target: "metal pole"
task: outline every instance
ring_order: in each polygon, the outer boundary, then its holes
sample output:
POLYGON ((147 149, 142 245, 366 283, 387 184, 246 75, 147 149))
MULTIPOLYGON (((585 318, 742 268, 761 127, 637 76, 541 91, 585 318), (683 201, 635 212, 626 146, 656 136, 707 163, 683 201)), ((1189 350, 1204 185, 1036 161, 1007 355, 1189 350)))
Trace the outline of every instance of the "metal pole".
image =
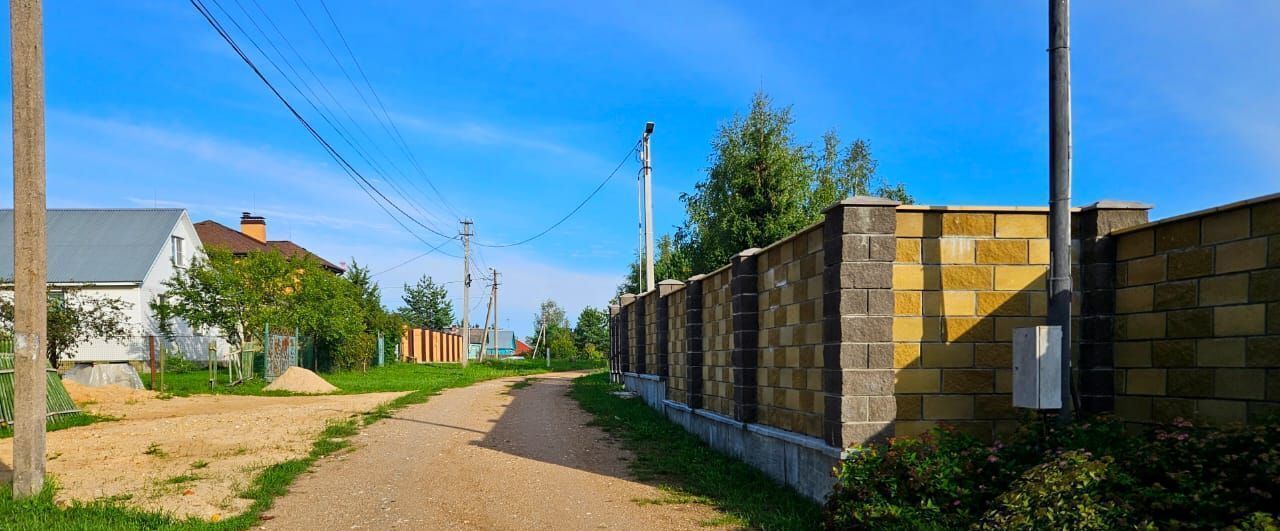
POLYGON ((13 497, 24 498, 39 494, 43 488, 45 471, 46 388, 47 258, 45 173, 45 141, 42 9, 41 0, 10 0, 11 25, 14 215, 14 351, 15 355, 14 374, 13 497))
POLYGON ((150 376, 150 389, 156 390, 156 339, 154 335, 150 335, 148 338, 149 362, 150 376))
POLYGON ((462 230, 461 234, 464 251, 463 266, 464 266, 463 285, 462 326, 463 348, 461 355, 461 366, 464 368, 468 366, 469 346, 469 288, 471 283, 470 270, 470 241, 472 221, 468 220, 461 220, 462 230))
POLYGON ((643 146, 642 150, 644 189, 644 205, 645 271, 646 284, 645 291, 655 289, 654 252, 654 241, 652 221, 653 217, 652 201, 651 160, 650 137, 654 128, 654 122, 647 122, 645 132, 642 137, 643 146))
POLYGON ((493 327, 493 355, 496 359, 499 351, 498 346, 498 334, 499 330, 498 321, 498 278, 499 274, 495 268, 491 268, 493 280, 492 295, 493 327))
POLYGON ((1073 416, 1071 393, 1071 311, 1072 287, 1070 253, 1071 230, 1070 225, 1071 130, 1069 28, 1069 0, 1049 0, 1050 124, 1050 189, 1050 261, 1048 325, 1061 327, 1062 334, 1061 355, 1061 396, 1062 406, 1058 417, 1061 423, 1070 422, 1073 416))

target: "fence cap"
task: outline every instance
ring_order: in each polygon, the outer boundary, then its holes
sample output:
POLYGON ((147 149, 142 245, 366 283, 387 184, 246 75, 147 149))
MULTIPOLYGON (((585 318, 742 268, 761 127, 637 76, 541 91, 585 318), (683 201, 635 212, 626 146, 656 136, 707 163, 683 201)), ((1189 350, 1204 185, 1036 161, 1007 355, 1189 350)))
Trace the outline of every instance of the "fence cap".
POLYGON ((1154 206, 1148 203, 1133 201, 1109 200, 1100 200, 1081 208, 1084 210, 1096 209, 1119 210, 1150 210, 1154 206))
POLYGON ((824 209, 824 211, 830 210, 842 206, 870 206, 887 207, 891 206, 895 207, 901 205, 902 202, 882 197, 858 195, 845 198, 824 209))

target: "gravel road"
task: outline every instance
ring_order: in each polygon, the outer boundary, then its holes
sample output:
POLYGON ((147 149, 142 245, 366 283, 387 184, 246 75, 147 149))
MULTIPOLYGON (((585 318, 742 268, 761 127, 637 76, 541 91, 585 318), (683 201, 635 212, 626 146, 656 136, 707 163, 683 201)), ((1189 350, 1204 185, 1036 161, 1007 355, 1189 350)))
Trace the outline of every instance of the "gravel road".
POLYGON ((530 387, 510 389, 522 377, 494 380, 442 393, 427 402, 400 410, 394 417, 377 422, 352 439, 358 449, 342 455, 323 459, 264 515, 263 529, 703 529, 699 524, 718 517, 716 511, 701 505, 641 503, 637 500, 662 498, 661 491, 630 478, 626 462, 633 456, 617 447, 599 428, 585 426, 590 419, 566 393, 577 372, 539 375, 530 387))

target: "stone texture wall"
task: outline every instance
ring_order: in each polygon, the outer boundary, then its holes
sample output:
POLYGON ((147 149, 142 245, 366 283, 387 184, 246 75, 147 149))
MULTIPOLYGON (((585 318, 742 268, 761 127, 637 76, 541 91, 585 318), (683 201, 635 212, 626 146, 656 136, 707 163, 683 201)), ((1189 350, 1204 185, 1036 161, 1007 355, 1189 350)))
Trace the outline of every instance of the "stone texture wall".
POLYGON ((687 295, 684 287, 674 291, 667 296, 668 312, 668 354, 667 399, 686 404, 688 403, 687 352, 687 323, 686 319, 687 295))
POLYGON ((726 267, 709 274, 702 280, 703 296, 702 314, 703 322, 703 355, 702 382, 703 408, 729 417, 733 417, 733 384, 732 367, 733 329, 731 299, 730 269, 726 267))
POLYGON ((649 291, 643 298, 643 310, 645 314, 645 341, 644 374, 658 374, 658 351, 659 327, 657 311, 659 295, 658 291, 649 291))
POLYGON ((894 271, 894 330, 898 435, 919 434, 941 421, 987 439, 1015 427, 1018 415, 1011 404, 1011 344, 1013 328, 1043 325, 1047 309, 1046 287, 1049 256, 1046 209, 968 209, 921 207, 900 207, 898 213, 896 252, 894 271))
POLYGON ((1252 421, 1280 411, 1280 255, 1280 194, 1133 228, 1116 235, 1115 308, 1115 409, 1120 416, 1136 423, 1164 423, 1178 417, 1218 424, 1252 421))
POLYGON ((823 234, 822 225, 817 225, 764 249, 757 255, 759 308, 758 397, 758 423, 822 438, 823 408, 822 312, 823 234))

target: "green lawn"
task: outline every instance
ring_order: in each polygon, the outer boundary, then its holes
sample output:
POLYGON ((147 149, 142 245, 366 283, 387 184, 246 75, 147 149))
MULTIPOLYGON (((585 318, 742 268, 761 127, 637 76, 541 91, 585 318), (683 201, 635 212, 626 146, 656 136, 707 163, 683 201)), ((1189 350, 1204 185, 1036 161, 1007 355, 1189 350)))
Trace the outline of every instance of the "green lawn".
POLYGON ((611 395, 621 387, 609 382, 605 372, 575 379, 571 394, 594 418, 593 423, 619 438, 637 457, 631 463, 632 470, 640 479, 656 483, 665 493, 663 498, 640 501, 644 503, 701 503, 714 507, 726 515, 725 519, 707 524, 764 529, 806 530, 820 528, 821 512, 818 505, 787 487, 778 484, 761 472, 740 461, 718 453, 637 398, 626 399, 611 395))
MULTIPOLYGON (((466 386, 483 380, 548 372, 545 362, 516 361, 497 363, 471 364, 465 369, 450 365, 395 364, 371 369, 366 372, 344 372, 321 375, 345 393, 408 391, 412 392, 366 415, 362 419, 332 423, 317 439, 307 457, 276 464, 264 469, 240 495, 254 501, 247 513, 218 522, 195 520, 178 520, 162 515, 141 512, 110 501, 71 504, 61 508, 53 502, 54 486, 49 486, 41 495, 28 500, 16 501, 12 499, 10 485, 0 483, 0 529, 96 530, 103 529, 145 529, 184 530, 189 529, 244 530, 254 526, 263 512, 271 507, 272 500, 287 492, 288 486, 319 457, 346 448, 346 439, 358 432, 358 423, 369 424, 407 405, 423 402, 443 389, 466 386)), ((262 382, 253 382, 242 386, 225 387, 225 372, 219 385, 210 391, 206 371, 165 375, 169 392, 175 395, 213 393, 263 395, 262 382)), ((550 371, 596 368, 598 363, 555 361, 550 371)))

